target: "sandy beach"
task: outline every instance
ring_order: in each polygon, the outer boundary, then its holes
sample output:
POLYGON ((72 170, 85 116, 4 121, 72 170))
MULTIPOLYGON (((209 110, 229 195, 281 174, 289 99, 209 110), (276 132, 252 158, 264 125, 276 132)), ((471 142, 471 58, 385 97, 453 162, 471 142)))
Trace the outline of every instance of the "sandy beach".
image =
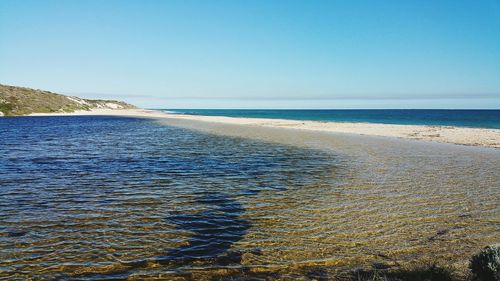
POLYGON ((496 129, 473 128, 444 126, 404 125, 361 123, 335 122, 302 121, 279 119, 249 118, 240 118, 217 116, 185 115, 168 113, 156 110, 136 109, 117 110, 107 109, 97 109, 90 111, 78 111, 71 113, 39 113, 29 115, 31 116, 71 116, 94 115, 124 116, 146 118, 163 118, 206 122, 238 125, 286 128, 301 130, 366 135, 401 138, 421 140, 464 145, 500 148, 500 130, 496 129))

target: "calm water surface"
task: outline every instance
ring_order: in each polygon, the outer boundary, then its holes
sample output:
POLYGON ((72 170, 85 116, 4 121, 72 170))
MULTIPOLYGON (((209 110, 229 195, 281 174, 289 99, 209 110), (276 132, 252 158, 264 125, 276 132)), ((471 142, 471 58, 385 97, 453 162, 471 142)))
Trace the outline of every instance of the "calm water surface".
POLYGON ((46 279, 137 279, 152 278, 176 280, 244 279, 249 276, 279 279, 305 279, 333 276, 354 268, 369 268, 375 263, 395 266, 436 259, 462 266, 472 253, 488 244, 499 241, 500 154, 497 150, 371 138, 306 134, 297 132, 239 127, 204 126, 205 133, 195 126, 162 121, 97 116, 93 117, 29 117, 0 119, 0 277, 46 279))

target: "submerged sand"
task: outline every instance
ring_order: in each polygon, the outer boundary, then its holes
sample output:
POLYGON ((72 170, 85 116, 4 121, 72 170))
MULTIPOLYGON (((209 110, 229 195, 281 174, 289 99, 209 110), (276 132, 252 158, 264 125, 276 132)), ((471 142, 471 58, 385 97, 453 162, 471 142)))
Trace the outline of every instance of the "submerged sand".
MULTIPOLYGON (((430 264, 438 262, 465 274, 469 258, 481 248, 498 241, 497 225, 498 173, 500 150, 488 147, 499 147, 485 144, 481 147, 463 146, 439 143, 451 141, 421 138, 405 135, 415 129, 426 130, 433 128, 444 130, 450 127, 411 126, 358 123, 343 123, 179 115, 147 110, 98 110, 64 115, 105 115, 150 118, 160 124, 204 131, 216 135, 233 136, 237 138, 206 137, 187 140, 214 157, 224 157, 230 163, 238 163, 256 151, 267 157, 278 157, 290 153, 289 146, 277 147, 278 151, 269 151, 266 143, 276 143, 313 149, 283 161, 301 171, 295 174, 280 165, 277 170, 265 170, 262 175, 219 179, 235 190, 251 186, 250 177, 264 189, 257 195, 234 195, 245 211, 239 218, 252 222, 251 230, 244 234, 244 238, 231 246, 234 253, 241 253, 241 268, 228 268, 204 264, 185 267, 195 279, 207 280, 214 276, 230 278, 250 272, 296 279, 316 271, 332 276, 358 268, 370 268, 375 264, 395 268, 408 268, 417 264, 430 264), (240 156, 229 153, 226 147, 244 151, 240 156), (325 167, 313 159, 321 159, 322 155, 328 155, 325 167), (245 142, 249 138, 265 142, 245 142), (286 186, 285 192, 280 190, 280 183, 286 186), (265 175, 282 178, 275 181, 265 175)), ((147 276, 165 268, 151 262, 144 268, 137 269, 122 261, 150 259, 165 248, 178 246, 167 238, 158 244, 158 231, 148 230, 139 239, 119 240, 128 245, 127 255, 117 260, 65 269, 78 277, 88 273, 112 274, 126 270, 147 276)), ((474 142, 461 144, 477 145, 478 137, 489 131, 498 145, 498 130, 482 129, 452 128, 470 137, 474 142)), ((151 208, 132 202, 140 211, 136 215, 150 220, 166 206, 164 197, 151 208)), ((117 231, 109 233, 107 237, 121 238, 131 229, 137 229, 137 221, 126 220, 117 231)), ((90 240, 95 231, 86 231, 82 237, 90 240)), ((90 255, 80 255, 81 264, 86 264, 90 255)), ((110 251, 105 243, 101 243, 99 250, 105 252, 110 251)), ((86 227, 99 226, 101 222, 86 222, 86 227)), ((157 224, 162 227, 162 233, 172 225, 157 224)), ((203 181, 203 186, 211 186, 209 182, 203 181)), ((178 277, 172 269, 172 279, 178 277)))
POLYGON ((31 116, 46 116, 99 115, 124 116, 134 117, 170 119, 190 121, 251 126, 264 127, 287 128, 301 130, 377 136, 403 138, 466 145, 500 148, 500 129, 473 128, 446 126, 406 125, 363 123, 338 122, 302 121, 296 120, 252 118, 192 115, 174 114, 155 110, 135 109, 116 110, 108 109, 95 109, 90 111, 79 111, 71 113, 39 113, 31 114, 31 116))

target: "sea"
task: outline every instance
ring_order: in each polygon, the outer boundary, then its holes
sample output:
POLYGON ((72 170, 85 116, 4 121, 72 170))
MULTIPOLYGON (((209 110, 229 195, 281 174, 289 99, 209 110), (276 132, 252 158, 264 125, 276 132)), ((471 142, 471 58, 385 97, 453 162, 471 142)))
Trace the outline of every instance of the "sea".
MULTIPOLYGON (((107 116, 52 116, 48 117, 5 117, 0 120, 0 279, 17 280, 322 280, 344 276, 357 269, 389 268, 437 262, 465 269, 470 257, 485 246, 499 241, 500 151, 496 149, 367 136, 335 135, 294 130, 217 124, 212 127, 198 122, 107 116)), ((443 119, 443 111, 430 111, 429 115, 415 110, 396 118, 394 111, 367 111, 355 119, 361 121, 399 120, 498 128, 498 111, 458 111, 443 119)), ((184 113, 251 117, 302 118, 306 120, 331 120, 354 121, 354 113, 350 111, 272 111, 198 111, 184 113)))
POLYGON ((449 126, 488 128, 500 129, 500 110, 453 110, 431 109, 370 109, 322 110, 284 109, 280 110, 270 109, 265 110, 257 109, 166 109, 163 111, 173 112, 182 114, 235 117, 262 118, 300 120, 322 121, 378 123, 387 124, 418 125, 449 126))

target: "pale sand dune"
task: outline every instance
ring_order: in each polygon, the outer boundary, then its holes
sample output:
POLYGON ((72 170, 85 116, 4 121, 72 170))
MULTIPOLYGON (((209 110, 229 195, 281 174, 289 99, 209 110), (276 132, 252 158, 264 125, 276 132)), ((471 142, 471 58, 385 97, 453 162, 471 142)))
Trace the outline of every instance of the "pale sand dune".
POLYGON ((116 110, 108 109, 95 109, 91 111, 81 111, 70 113, 31 114, 31 116, 60 116, 83 115, 103 115, 124 116, 148 118, 166 118, 239 125, 273 127, 298 129, 302 130, 356 134, 403 138, 424 140, 465 145, 482 146, 500 148, 500 129, 494 129, 471 128, 442 126, 404 125, 361 123, 328 122, 308 121, 301 121, 278 119, 250 118, 239 118, 216 116, 184 115, 167 113, 155 110, 135 109, 116 110))

